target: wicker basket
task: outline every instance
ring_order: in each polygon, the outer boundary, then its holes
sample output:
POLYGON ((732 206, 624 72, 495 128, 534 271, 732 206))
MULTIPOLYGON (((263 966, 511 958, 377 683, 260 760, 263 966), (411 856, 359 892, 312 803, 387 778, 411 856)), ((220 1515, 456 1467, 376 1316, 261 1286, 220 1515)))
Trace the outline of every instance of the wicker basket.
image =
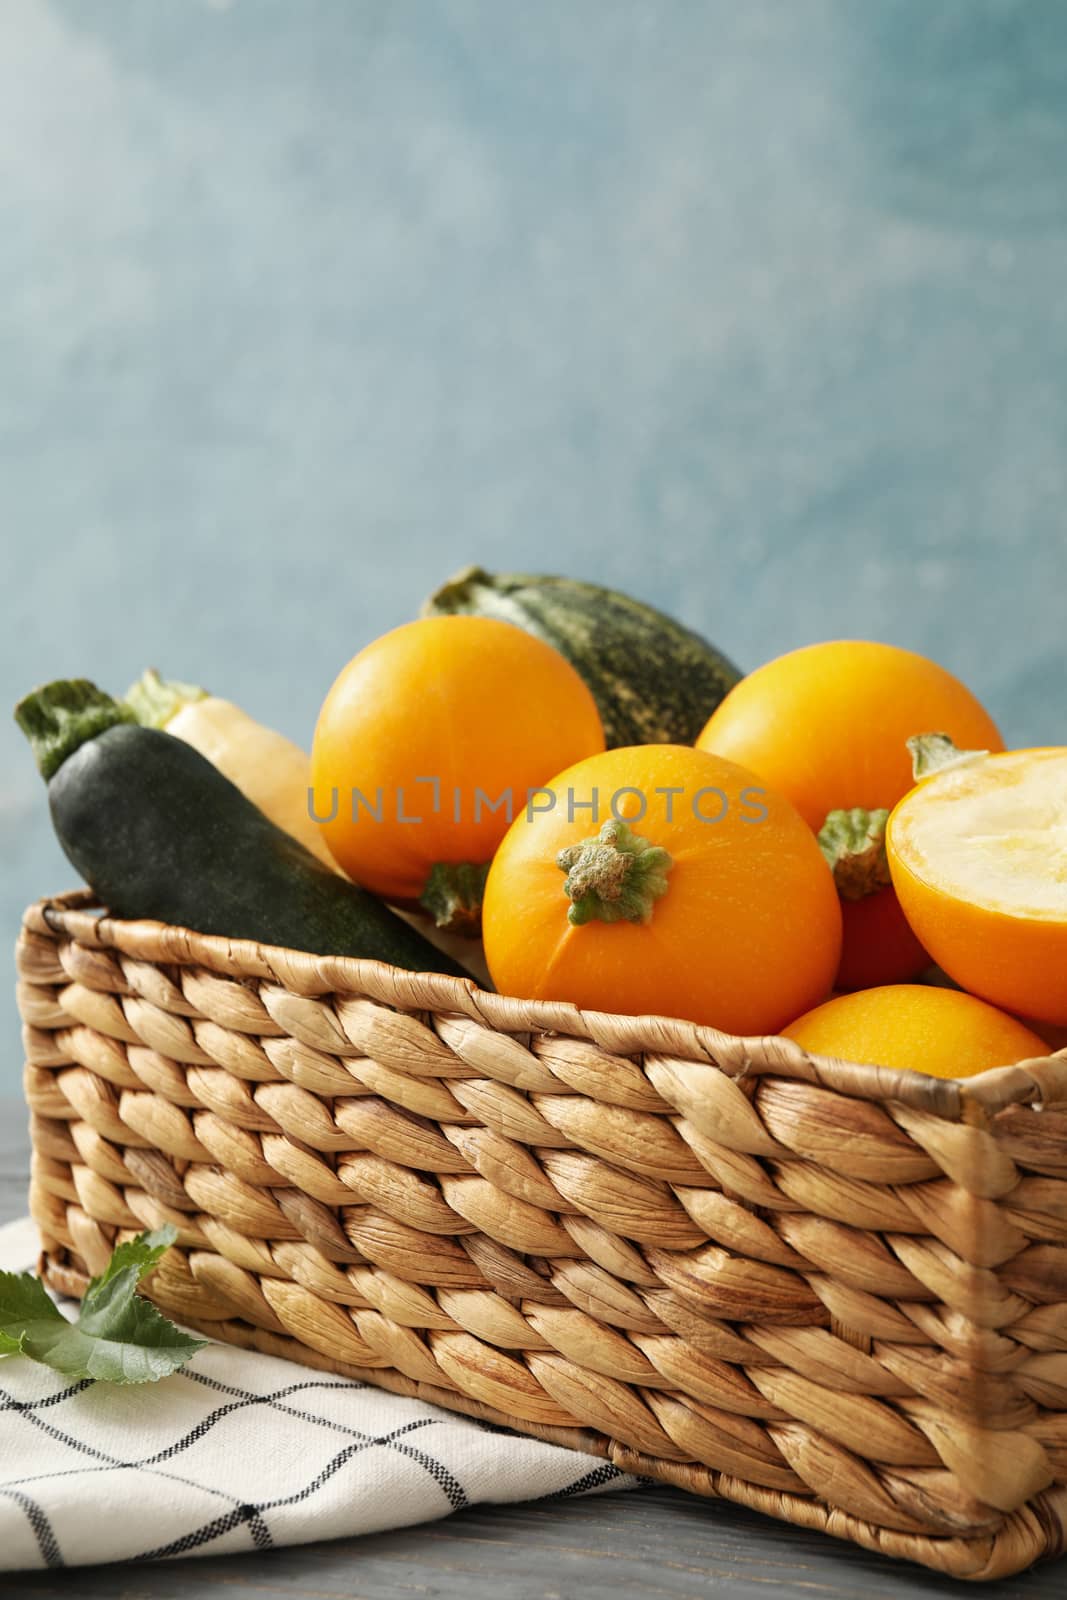
POLYGON ((738 1039, 680 1021, 599 1014, 486 994, 467 982, 95 916, 85 894, 30 907, 17 950, 34 1152, 32 1198, 49 1283, 77 1295, 123 1234, 172 1221, 180 1238, 150 1282, 150 1295, 175 1318, 216 1338, 300 1360, 608 1457, 620 1466, 973 1580, 1001 1577, 1064 1549, 1067 1524, 1067 1058, 1055 1057, 957 1082, 812 1058, 784 1039, 738 1039))

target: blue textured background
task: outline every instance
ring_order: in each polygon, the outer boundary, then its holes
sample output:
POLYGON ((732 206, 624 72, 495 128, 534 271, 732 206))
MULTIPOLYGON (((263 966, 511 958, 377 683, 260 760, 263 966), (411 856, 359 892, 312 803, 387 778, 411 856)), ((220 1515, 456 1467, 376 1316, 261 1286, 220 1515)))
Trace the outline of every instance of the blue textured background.
MULTIPOLYGON (((668 606, 748 666, 815 637, 865 633, 929 651, 969 680, 1016 741, 1064 741, 1067 397, 1067 7, 1055 0, 789 0, 542 0, 530 8, 480 0, 5 0, 0 9, 0 477, 5 569, 0 657, 7 700, 46 677, 84 673, 119 691, 148 663, 213 686, 306 743, 321 696, 341 664, 374 634, 413 614, 424 592, 468 560, 601 577, 668 606)), ((11 938, 24 902, 73 879, 51 838, 40 782, 13 726, 0 723, 2 918, 11 938)), ((16 1020, 6 1008, 0 1090, 16 1081, 16 1020)))

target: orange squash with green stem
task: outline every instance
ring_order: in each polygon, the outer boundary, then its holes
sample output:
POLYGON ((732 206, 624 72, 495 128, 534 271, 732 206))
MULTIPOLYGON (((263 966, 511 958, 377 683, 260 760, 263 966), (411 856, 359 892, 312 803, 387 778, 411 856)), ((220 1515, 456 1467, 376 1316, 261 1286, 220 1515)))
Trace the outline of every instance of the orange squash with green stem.
POLYGON ((827 994, 840 954, 841 917, 833 880, 810 830, 789 802, 736 764, 684 746, 652 745, 618 748, 575 765, 555 778, 511 826, 490 869, 482 914, 488 967, 498 990, 519 996, 563 1000, 598 1011, 678 1016, 740 1034, 769 1033, 827 994))
POLYGON ((506 622, 481 617, 447 616, 414 621, 387 633, 358 654, 342 671, 327 695, 316 725, 311 756, 312 805, 331 853, 347 875, 394 904, 425 909, 441 928, 477 934, 484 878, 495 849, 527 794, 563 767, 604 748, 603 731, 593 696, 573 667, 551 646, 506 622))
POLYGON ((939 728, 965 747, 1002 751, 1004 745, 995 723, 969 690, 944 668, 914 652, 875 642, 846 640, 816 644, 785 654, 757 669, 730 691, 697 739, 697 746, 745 765, 790 799, 820 840, 837 882, 844 920, 843 952, 836 986, 845 990, 908 980, 930 965, 930 958, 906 920, 891 886, 883 836, 889 811, 913 785, 907 738, 939 728))

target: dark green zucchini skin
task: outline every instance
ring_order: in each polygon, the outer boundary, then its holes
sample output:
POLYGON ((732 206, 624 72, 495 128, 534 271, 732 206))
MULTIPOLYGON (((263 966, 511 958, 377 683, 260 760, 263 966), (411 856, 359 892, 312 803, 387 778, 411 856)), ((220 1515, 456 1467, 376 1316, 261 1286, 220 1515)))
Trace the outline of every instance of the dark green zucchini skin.
POLYGON ((743 675, 722 653, 698 635, 652 607, 615 591, 572 578, 518 574, 491 574, 473 566, 460 573, 430 597, 423 609, 425 615, 469 614, 493 617, 513 623, 555 647, 581 674, 597 701, 608 748, 645 743, 693 743, 717 705, 743 675))
POLYGON ((68 858, 109 911, 117 917, 155 919, 203 933, 257 941, 313 953, 375 959, 408 969, 470 976, 368 892, 335 873, 271 821, 193 747, 164 732, 123 721, 86 740, 63 761, 48 783, 49 804, 56 835, 68 858))

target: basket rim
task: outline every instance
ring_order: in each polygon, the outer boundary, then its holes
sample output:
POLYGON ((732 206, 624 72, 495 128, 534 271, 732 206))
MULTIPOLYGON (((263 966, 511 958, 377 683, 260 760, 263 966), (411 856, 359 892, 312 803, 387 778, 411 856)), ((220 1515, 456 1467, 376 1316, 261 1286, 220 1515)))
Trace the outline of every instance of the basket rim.
POLYGON ((647 1054, 671 1056, 716 1066, 734 1077, 776 1075, 870 1102, 891 1101, 945 1121, 981 1124, 1008 1107, 1067 1101, 1067 1049, 965 1078, 939 1079, 919 1071, 875 1066, 807 1052, 791 1040, 780 1036, 736 1036, 682 1019, 656 1015, 635 1016, 584 1010, 568 1002, 530 1000, 483 990, 472 980, 434 973, 410 972, 377 960, 321 955, 195 931, 149 919, 128 920, 111 916, 89 889, 77 889, 43 897, 27 907, 21 923, 26 934, 50 937, 61 933, 86 947, 111 949, 140 962, 202 967, 228 978, 261 978, 309 996, 348 991, 406 1010, 445 1011, 507 1033, 543 1033, 585 1038, 616 1055, 647 1054))

